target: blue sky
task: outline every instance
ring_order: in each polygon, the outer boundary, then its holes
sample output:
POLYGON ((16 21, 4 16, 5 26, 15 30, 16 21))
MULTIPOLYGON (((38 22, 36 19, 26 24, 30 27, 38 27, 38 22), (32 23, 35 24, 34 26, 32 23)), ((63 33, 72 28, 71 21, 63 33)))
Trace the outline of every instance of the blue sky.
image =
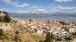
POLYGON ((24 13, 22 12, 27 13, 52 13, 61 12, 65 13, 63 12, 68 13, 76 13, 76 0, 0 0, 0 10, 6 11, 9 12, 20 12, 24 13))

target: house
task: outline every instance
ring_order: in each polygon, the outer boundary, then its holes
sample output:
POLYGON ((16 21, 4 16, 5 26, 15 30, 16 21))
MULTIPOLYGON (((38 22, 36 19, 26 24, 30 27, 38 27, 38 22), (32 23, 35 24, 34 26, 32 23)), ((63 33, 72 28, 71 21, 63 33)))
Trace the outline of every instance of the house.
POLYGON ((37 29, 37 33, 39 34, 43 33, 43 29, 37 29))
POLYGON ((61 34, 63 36, 65 36, 69 34, 67 31, 62 31, 61 34))
POLYGON ((74 33, 75 32, 75 28, 69 28, 69 32, 72 33, 74 33))
POLYGON ((62 36, 61 32, 57 30, 58 31, 53 32, 53 34, 54 34, 56 38, 61 38, 62 36))

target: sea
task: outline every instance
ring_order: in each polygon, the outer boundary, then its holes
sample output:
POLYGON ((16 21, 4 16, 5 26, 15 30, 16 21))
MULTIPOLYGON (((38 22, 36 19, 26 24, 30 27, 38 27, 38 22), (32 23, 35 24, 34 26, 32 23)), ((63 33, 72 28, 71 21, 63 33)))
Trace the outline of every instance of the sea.
POLYGON ((33 18, 39 20, 54 20, 67 21, 72 22, 76 22, 76 14, 69 14, 65 15, 53 14, 43 14, 39 13, 37 14, 33 13, 35 14, 29 13, 30 14, 26 13, 20 14, 21 13, 17 14, 19 13, 15 14, 17 13, 13 13, 9 16, 11 16, 15 18, 22 19, 20 20, 27 19, 32 19, 33 18))

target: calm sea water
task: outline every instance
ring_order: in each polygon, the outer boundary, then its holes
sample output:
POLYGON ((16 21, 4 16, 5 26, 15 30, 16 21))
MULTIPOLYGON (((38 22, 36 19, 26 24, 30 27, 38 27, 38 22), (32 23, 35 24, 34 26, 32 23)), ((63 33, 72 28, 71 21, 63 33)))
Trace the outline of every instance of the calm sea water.
POLYGON ((66 16, 62 15, 42 15, 44 14, 38 15, 28 15, 25 14, 21 15, 13 15, 13 17, 21 19, 30 19, 34 18, 40 20, 58 20, 65 21, 76 22, 76 17, 75 16, 71 16, 67 15, 69 16, 64 15, 66 16))

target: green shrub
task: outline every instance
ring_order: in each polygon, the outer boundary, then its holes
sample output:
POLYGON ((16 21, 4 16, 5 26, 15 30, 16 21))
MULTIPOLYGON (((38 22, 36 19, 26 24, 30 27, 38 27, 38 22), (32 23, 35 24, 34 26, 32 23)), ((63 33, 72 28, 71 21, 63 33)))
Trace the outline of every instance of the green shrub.
POLYGON ((59 23, 63 25, 65 25, 65 23, 61 21, 59 23))

